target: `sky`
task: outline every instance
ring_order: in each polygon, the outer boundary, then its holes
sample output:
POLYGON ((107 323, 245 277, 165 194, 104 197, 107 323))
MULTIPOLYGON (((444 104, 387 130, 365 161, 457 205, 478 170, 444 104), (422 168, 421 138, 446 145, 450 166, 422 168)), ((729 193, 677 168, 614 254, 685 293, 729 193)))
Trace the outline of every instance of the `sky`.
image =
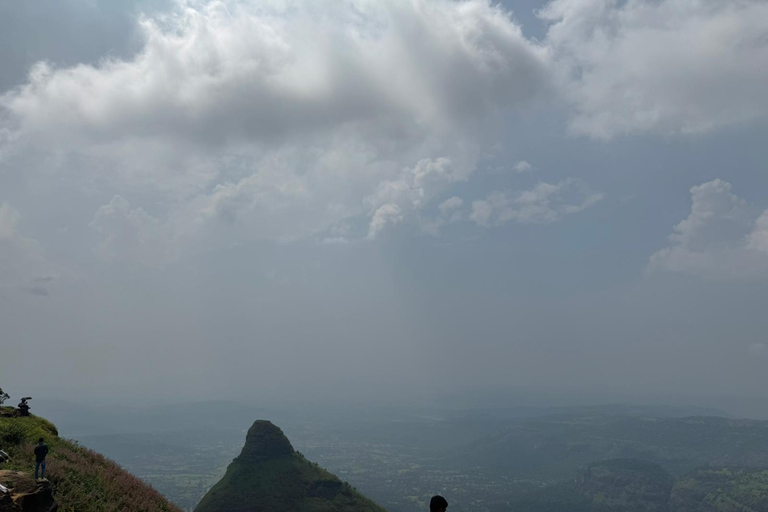
POLYGON ((768 4, 761 0, 462 0, 132 0, 0 3, 0 386, 15 395, 156 403, 226 397, 249 401, 412 402, 499 389, 579 400, 685 402, 725 407, 747 401, 760 402, 744 414, 767 414, 768 360, 768 55, 768 4))

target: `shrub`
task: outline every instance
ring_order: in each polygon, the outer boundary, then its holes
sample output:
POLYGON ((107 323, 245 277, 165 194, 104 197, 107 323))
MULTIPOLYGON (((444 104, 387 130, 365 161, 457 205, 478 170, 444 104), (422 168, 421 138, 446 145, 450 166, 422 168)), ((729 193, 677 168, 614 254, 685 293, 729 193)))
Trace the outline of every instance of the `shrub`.
POLYGON ((2 427, 0 431, 0 442, 4 445, 18 446, 22 444, 26 441, 26 431, 22 426, 14 423, 10 423, 2 427))

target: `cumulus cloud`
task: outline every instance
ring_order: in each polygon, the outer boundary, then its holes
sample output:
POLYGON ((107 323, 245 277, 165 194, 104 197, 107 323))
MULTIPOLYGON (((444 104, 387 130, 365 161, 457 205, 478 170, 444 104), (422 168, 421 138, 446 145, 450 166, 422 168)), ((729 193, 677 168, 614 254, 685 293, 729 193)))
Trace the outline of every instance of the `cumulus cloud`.
POLYGON ((442 215, 445 216, 450 214, 454 212, 463 206, 463 201, 459 196, 454 196, 444 201, 439 205, 439 209, 442 215))
MULTIPOLYGON (((139 20, 144 46, 132 57, 59 68, 42 62, 32 68, 27 84, 0 95, 0 160, 100 193, 129 190, 133 205, 124 215, 124 225, 134 225, 133 236, 94 225, 105 237, 99 252, 116 255, 117 240, 134 240, 126 254, 151 262, 179 252, 168 248, 149 258, 147 237, 179 242, 197 232, 198 236, 233 236, 275 240, 321 239, 330 227, 356 218, 374 234, 382 228, 376 213, 385 205, 397 205, 401 223, 411 218, 423 223, 423 209, 445 199, 453 186, 470 179, 493 139, 498 118, 553 90, 562 92, 573 107, 572 128, 597 138, 638 131, 690 132, 761 117, 766 113, 765 37, 759 21, 767 6, 760 2, 673 1, 553 0, 540 13, 551 25, 541 43, 526 39, 509 13, 487 0, 379 0, 267 2, 181 0, 172 12, 139 20)), ((443 223, 468 215, 479 224, 507 222, 548 223, 572 212, 552 207, 563 190, 579 188, 571 185, 542 185, 523 196, 499 192, 473 204, 470 212, 454 211, 426 223, 434 234, 443 223)), ((534 166, 523 160, 511 165, 515 172, 529 172, 534 166)), ((565 203, 574 208, 600 197, 584 197, 565 203)))
POLYGON ((514 170, 521 173, 524 172, 528 172, 534 169, 533 168, 533 167, 529 162, 522 160, 516 163, 513 167, 514 170))
POLYGON ((493 207, 490 201, 486 200, 473 201, 472 210, 470 215, 470 219, 480 225, 484 226, 488 225, 488 222, 493 212, 493 207))
POLYGON ((649 261, 649 270, 677 272, 715 279, 726 278, 745 278, 768 274, 768 248, 764 244, 766 211, 756 219, 753 208, 731 191, 731 184, 719 179, 691 188, 692 207, 690 215, 676 226, 669 238, 670 244, 652 255, 649 261))
MULTIPOLYGON (((364 202, 371 211, 378 211, 380 205, 397 205, 399 214, 410 211, 418 212, 433 198, 447 188, 450 184, 466 180, 473 171, 471 167, 456 165, 448 158, 442 157, 435 159, 422 159, 412 168, 405 168, 396 179, 380 183, 374 193, 366 197, 364 202)), ((430 234, 436 235, 445 219, 439 219, 432 222, 422 220, 422 227, 430 234)), ((455 206, 455 198, 447 200, 438 207, 442 212, 446 204, 455 206)), ((371 222, 371 227, 376 220, 375 215, 371 222)))
POLYGON ((397 224, 403 220, 403 216, 400 208, 396 204, 388 203, 377 208, 373 215, 369 228, 367 239, 375 239, 388 224, 397 224))
POLYGON ((557 221, 568 215, 580 212, 592 206, 602 199, 602 193, 594 191, 582 181, 575 179, 567 179, 556 184, 540 183, 530 190, 519 192, 495 192, 489 195, 486 199, 473 202, 470 219, 480 225, 485 226, 492 224, 500 225, 511 221, 524 224, 544 224, 557 221))
POLYGON ((160 196, 161 218, 181 218, 182 210, 198 230, 217 222, 239 227, 253 237, 285 239, 313 236, 345 218, 367 216, 372 227, 381 206, 395 204, 405 217, 442 192, 446 184, 467 179, 475 169, 487 132, 500 111, 529 103, 548 82, 548 56, 545 48, 526 39, 508 13, 487 0, 456 2, 448 0, 320 2, 308 1, 267 3, 186 1, 170 14, 141 20, 145 46, 133 58, 58 69, 41 62, 30 72, 29 83, 0 97, 0 130, 5 130, 4 159, 26 152, 70 155, 81 163, 78 177, 84 181, 109 180, 113 190, 127 186, 160 196))
POLYGON ((748 237, 747 246, 750 249, 768 253, 768 209, 759 216, 755 223, 754 228, 748 237))
POLYGON ((570 126, 575 132, 598 138, 605 138, 637 132, 684 133, 699 132, 731 124, 766 118, 768 114, 768 74, 763 70, 768 69, 768 4, 762 0, 662 0, 651 2, 643 0, 553 0, 540 11, 540 16, 551 24, 545 40, 561 67, 562 93, 576 110, 570 126))

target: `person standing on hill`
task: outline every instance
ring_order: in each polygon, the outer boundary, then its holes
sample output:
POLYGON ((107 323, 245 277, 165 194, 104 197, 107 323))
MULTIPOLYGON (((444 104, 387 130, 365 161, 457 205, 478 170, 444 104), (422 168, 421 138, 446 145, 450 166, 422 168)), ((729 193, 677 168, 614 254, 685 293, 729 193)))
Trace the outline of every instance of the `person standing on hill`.
POLYGON ((431 498, 430 503, 430 512, 445 512, 448 507, 448 503, 446 499, 440 495, 436 495, 431 498))
POLYGON ((45 460, 49 450, 48 446, 44 443, 44 438, 41 437, 37 445, 35 446, 34 451, 36 457, 35 476, 36 480, 45 478, 45 474, 46 464, 45 460), (41 468, 43 470, 40 474, 40 478, 38 478, 38 473, 41 468))

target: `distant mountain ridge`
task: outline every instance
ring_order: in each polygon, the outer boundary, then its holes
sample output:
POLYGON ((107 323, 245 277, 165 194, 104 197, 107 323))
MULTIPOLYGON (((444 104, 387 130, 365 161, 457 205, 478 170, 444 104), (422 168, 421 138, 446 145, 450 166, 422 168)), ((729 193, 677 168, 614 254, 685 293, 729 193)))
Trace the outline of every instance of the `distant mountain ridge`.
POLYGON ((294 449, 280 428, 268 421, 258 419, 248 430, 245 444, 240 454, 228 467, 225 476, 204 496, 194 512, 384 512, 385 510, 327 471, 310 462, 294 449))
POLYGON ((459 466, 484 466, 504 474, 515 475, 535 475, 552 480, 570 478, 579 467, 595 461, 617 458, 643 459, 659 464, 674 475, 680 475, 703 465, 728 465, 737 460, 741 466, 756 468, 768 467, 768 421, 731 419, 714 417, 663 418, 636 416, 595 415, 552 416, 518 421, 480 440, 454 451, 445 461, 446 465, 459 466))

